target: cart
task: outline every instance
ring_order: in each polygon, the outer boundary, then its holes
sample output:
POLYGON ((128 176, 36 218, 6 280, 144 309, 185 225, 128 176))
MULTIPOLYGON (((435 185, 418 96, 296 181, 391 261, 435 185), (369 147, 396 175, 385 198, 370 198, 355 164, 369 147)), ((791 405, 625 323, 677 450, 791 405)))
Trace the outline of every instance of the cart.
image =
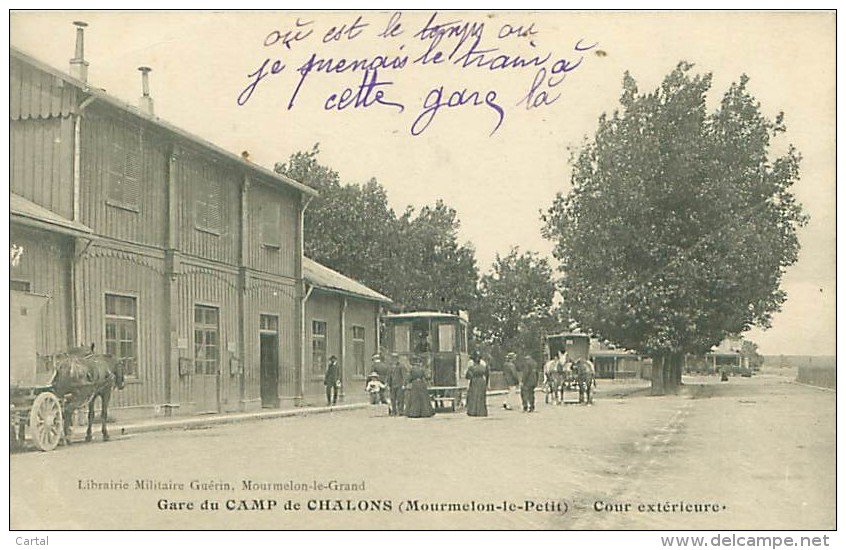
MULTIPOLYGON (((545 336, 543 341, 544 375, 547 370, 546 366, 558 356, 559 351, 566 351, 570 360, 574 362, 580 359, 589 359, 590 351, 590 336, 580 333, 560 333, 545 336)), ((555 400, 558 404, 571 403, 579 403, 578 392, 579 388, 576 378, 568 372, 563 382, 556 389, 545 384, 544 390, 546 394, 545 399, 546 403, 555 400), (568 392, 576 392, 575 398, 567 398, 568 392)))
POLYGON ((41 451, 52 451, 61 441, 63 433, 63 402, 54 392, 51 384, 39 379, 50 375, 38 372, 38 364, 36 351, 36 334, 41 312, 49 297, 12 290, 10 297, 10 449, 23 447, 28 427, 32 443, 41 451))

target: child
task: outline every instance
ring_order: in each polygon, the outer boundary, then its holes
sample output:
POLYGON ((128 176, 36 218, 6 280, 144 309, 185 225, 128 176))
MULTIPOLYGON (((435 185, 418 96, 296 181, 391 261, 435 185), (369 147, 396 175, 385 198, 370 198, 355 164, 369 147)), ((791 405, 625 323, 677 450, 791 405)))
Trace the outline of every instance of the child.
POLYGON ((379 375, 377 372, 373 371, 368 377, 365 390, 370 396, 370 403, 375 405, 380 403, 380 395, 382 395, 386 386, 381 380, 379 375))

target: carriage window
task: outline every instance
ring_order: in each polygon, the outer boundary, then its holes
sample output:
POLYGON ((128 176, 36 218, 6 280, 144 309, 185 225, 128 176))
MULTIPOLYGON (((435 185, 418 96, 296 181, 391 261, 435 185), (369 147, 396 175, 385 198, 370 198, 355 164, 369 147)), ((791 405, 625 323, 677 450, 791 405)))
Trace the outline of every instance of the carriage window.
MULTIPOLYGON (((136 297, 105 294, 105 341, 106 353, 118 359, 136 359, 137 336, 136 297)), ((136 367, 137 361, 131 360, 126 362, 126 376, 137 376, 136 367)))
POLYGON ((218 374, 220 352, 219 327, 219 313, 218 308, 198 305, 195 309, 194 321, 195 369, 195 374, 218 374))
POLYGON ((459 352, 463 353, 467 351, 467 339, 466 328, 463 324, 459 326, 459 339, 458 337, 459 352))
POLYGON ((313 320, 312 325, 312 373, 315 375, 320 375, 324 373, 326 362, 326 355, 327 345, 326 341, 327 331, 327 325, 325 321, 313 320))
POLYGON ((364 376, 368 373, 365 372, 366 364, 365 355, 365 328, 361 326, 352 326, 352 333, 353 356, 354 366, 354 371, 356 375, 364 376))
POLYGON ((394 328, 394 351, 400 353, 406 353, 410 351, 410 329, 409 325, 396 325, 394 328))
POLYGON ((440 352, 450 352, 455 351, 455 327, 451 324, 440 324, 438 327, 438 343, 440 352))

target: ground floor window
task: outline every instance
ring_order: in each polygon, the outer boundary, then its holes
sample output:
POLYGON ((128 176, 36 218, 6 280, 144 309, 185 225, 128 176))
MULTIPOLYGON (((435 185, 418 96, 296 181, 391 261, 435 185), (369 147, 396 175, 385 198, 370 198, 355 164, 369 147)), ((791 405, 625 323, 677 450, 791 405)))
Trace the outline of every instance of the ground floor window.
POLYGON ((125 360, 125 376, 137 376, 137 301, 135 297, 112 294, 105 294, 105 347, 106 353, 120 360, 125 360))
POLYGON ((325 370, 327 362, 327 344, 326 340, 327 332, 327 325, 326 321, 312 320, 312 374, 317 375, 322 375, 325 370))
POLYGON ((220 356, 219 317, 219 310, 215 307, 195 305, 194 322, 195 368, 195 374, 217 374, 219 370, 220 356))
POLYGON ((362 326, 352 326, 352 341, 354 369, 355 375, 364 376, 368 373, 364 370, 367 369, 365 347, 365 328, 362 326))

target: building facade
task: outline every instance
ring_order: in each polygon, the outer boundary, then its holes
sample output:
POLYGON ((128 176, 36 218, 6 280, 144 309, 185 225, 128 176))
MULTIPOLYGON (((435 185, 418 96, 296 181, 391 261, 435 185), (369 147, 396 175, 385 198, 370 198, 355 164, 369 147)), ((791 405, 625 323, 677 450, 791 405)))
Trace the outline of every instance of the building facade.
POLYGON ((380 350, 380 321, 382 308, 390 304, 391 300, 359 283, 308 258, 303 258, 303 275, 306 286, 306 310, 304 331, 305 345, 305 393, 310 404, 322 404, 324 375, 330 357, 335 356, 339 363, 342 383, 341 396, 346 401, 361 401, 366 397, 363 389, 372 364, 371 357, 380 350))
MULTIPOLYGON (((263 168, 154 117, 144 69, 144 96, 139 107, 130 106, 88 85, 79 29, 76 55, 69 75, 12 48, 10 58, 10 243, 19 256, 9 271, 12 290, 49 296, 38 323, 35 346, 40 357, 83 344, 120 358, 129 358, 126 389, 113 395, 114 410, 148 415, 238 411, 300 403, 313 388, 312 345, 304 336, 306 307, 317 310, 323 293, 333 293, 303 280, 302 215, 315 190, 263 168)), ((351 293, 340 322, 365 329, 365 354, 374 349, 380 301, 351 293)), ((359 357, 351 337, 343 357, 359 357)))

